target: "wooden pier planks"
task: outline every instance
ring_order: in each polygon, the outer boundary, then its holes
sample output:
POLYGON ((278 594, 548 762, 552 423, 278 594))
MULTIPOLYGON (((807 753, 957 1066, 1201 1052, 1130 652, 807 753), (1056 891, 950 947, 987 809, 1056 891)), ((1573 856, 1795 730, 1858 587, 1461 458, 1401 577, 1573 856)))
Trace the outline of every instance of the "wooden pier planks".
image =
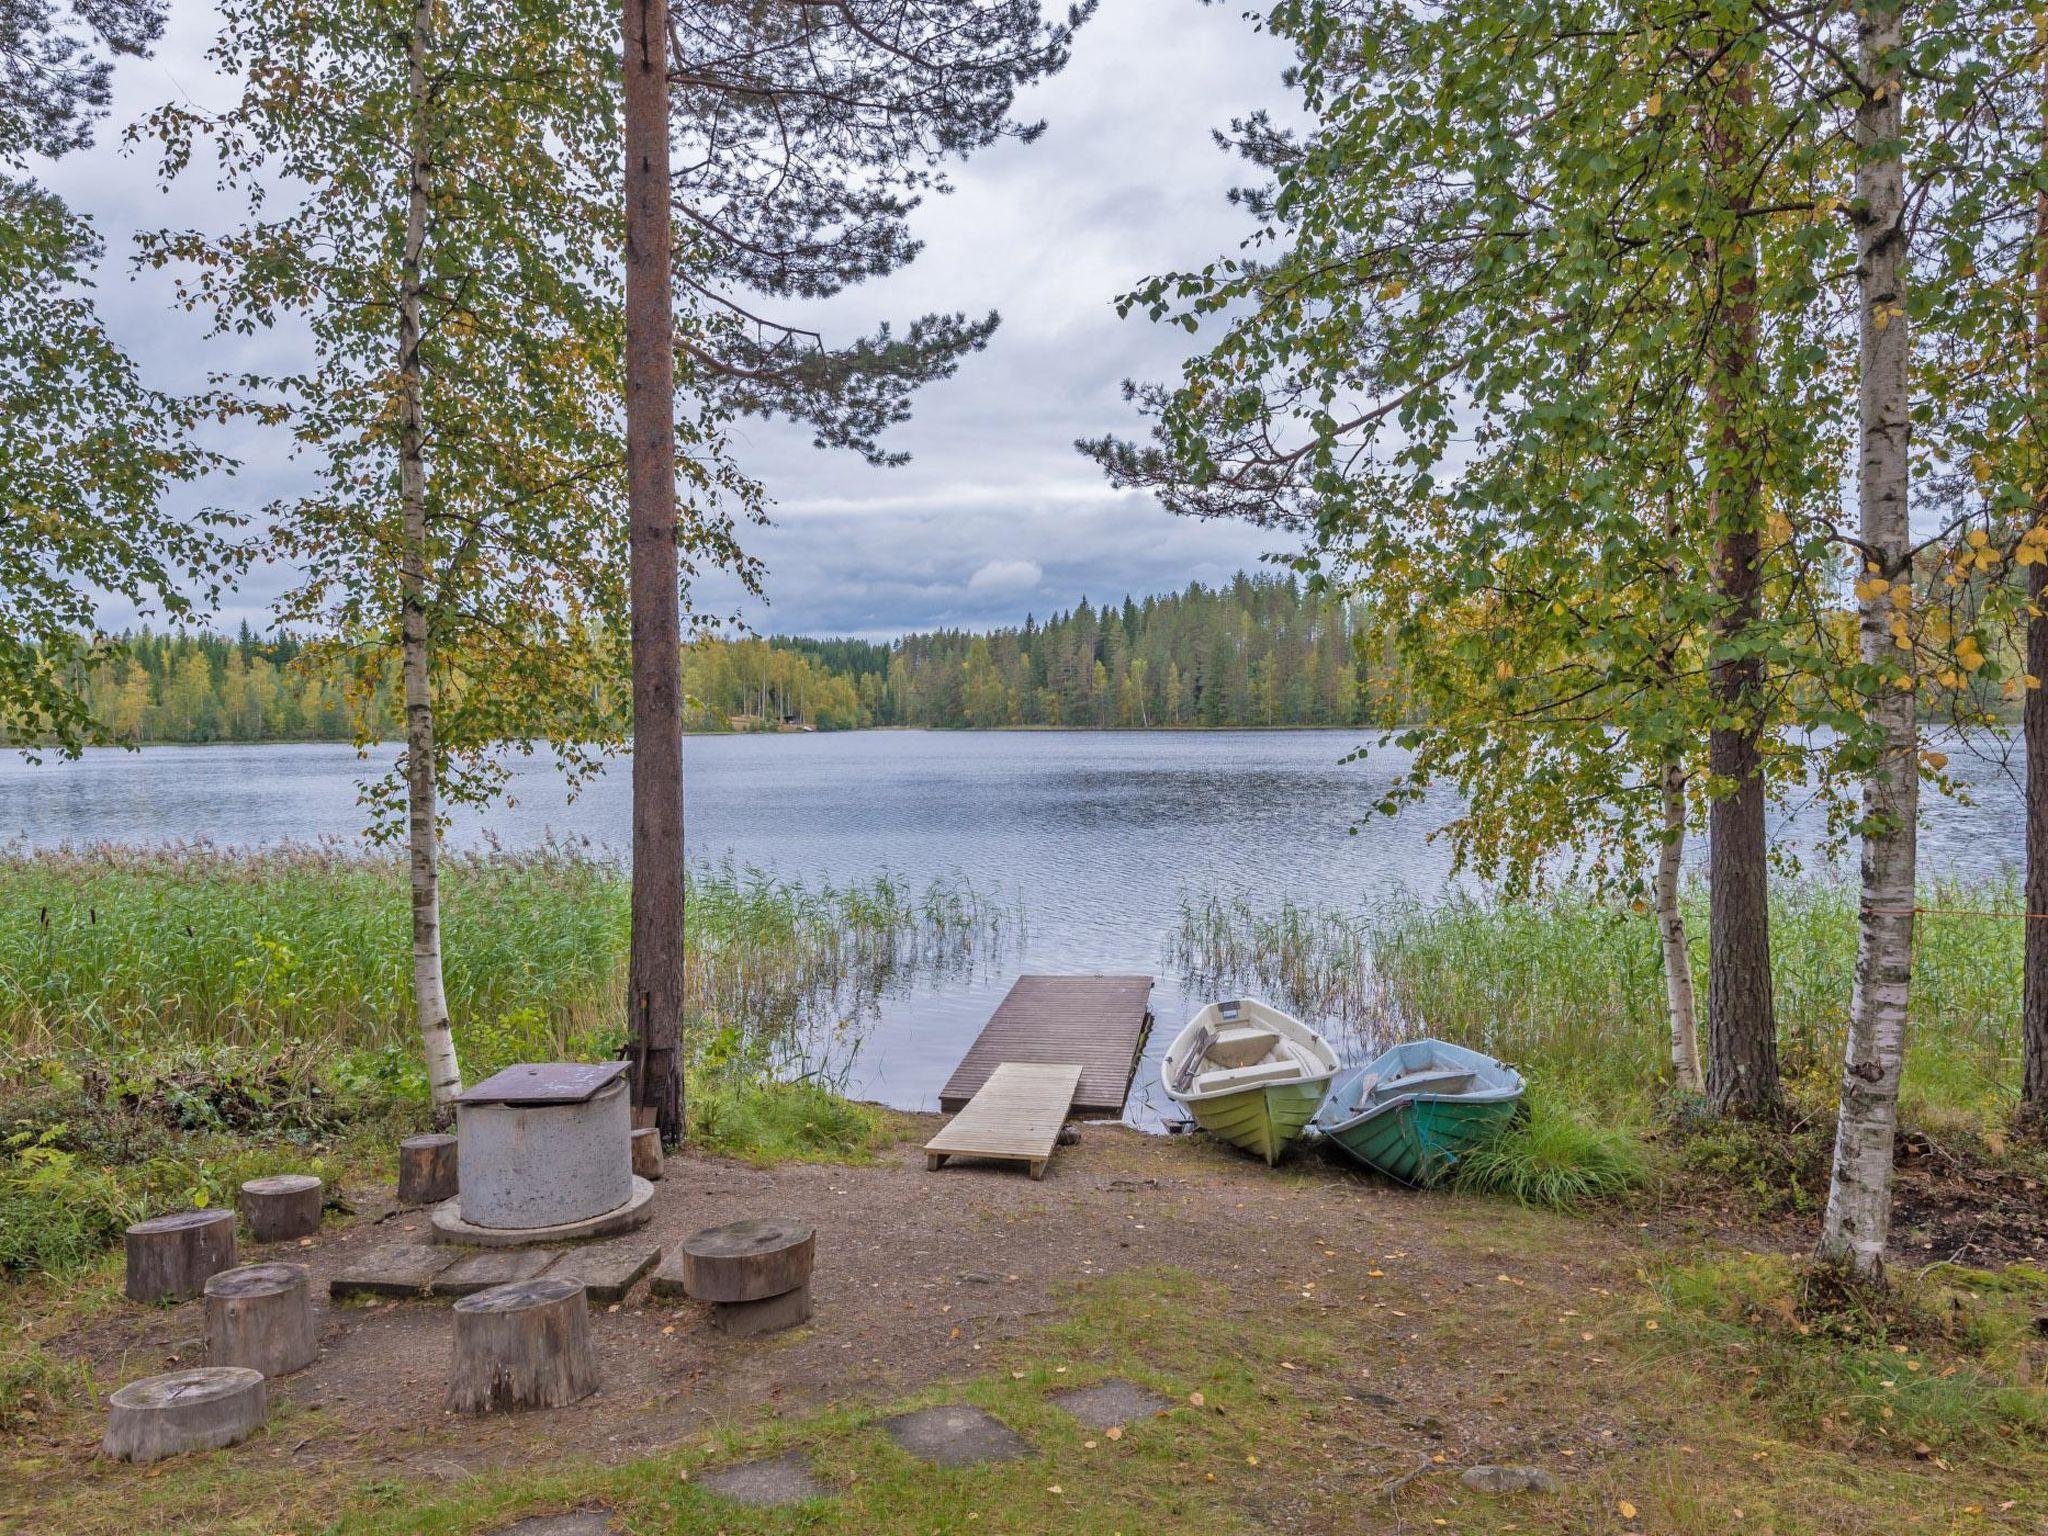
POLYGON ((1084 1068, 1075 1064, 1005 1063, 998 1065, 965 1107, 925 1146, 928 1170, 938 1170, 949 1156, 971 1156, 1025 1162, 1033 1179, 1042 1177, 1081 1080, 1084 1068))
POLYGON ((1002 1063, 1079 1064, 1083 1073, 1069 1113, 1121 1114, 1151 1018, 1148 1001, 1153 978, 1137 975, 1021 975, 940 1092, 940 1105, 947 1111, 960 1111, 1002 1063))

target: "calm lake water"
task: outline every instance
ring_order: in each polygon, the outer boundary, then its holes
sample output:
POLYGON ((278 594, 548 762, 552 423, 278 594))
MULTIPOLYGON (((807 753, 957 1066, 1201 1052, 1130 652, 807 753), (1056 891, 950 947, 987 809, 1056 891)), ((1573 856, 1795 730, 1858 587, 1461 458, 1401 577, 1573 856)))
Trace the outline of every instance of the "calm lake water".
MULTIPOLYGON (((936 877, 964 879, 1022 913, 1001 948, 965 973, 904 978, 860 1024, 865 1041, 852 1070, 851 1091, 906 1108, 935 1108, 938 1089, 1017 973, 1041 970, 1153 973, 1155 1028, 1131 1101, 1130 1119, 1152 1124, 1163 1107, 1155 1066, 1174 1030, 1200 1000, 1185 996, 1164 955, 1185 894, 1354 909, 1401 893, 1434 900, 1447 888, 1449 857, 1426 837, 1455 807, 1443 793, 1387 822, 1366 812, 1406 762, 1404 753, 1376 749, 1364 764, 1340 761, 1370 737, 1353 732, 892 732, 691 738, 686 742, 687 832, 692 860, 726 860, 812 881, 846 882, 889 872, 919 886, 936 877)), ((347 746, 198 746, 95 752, 78 762, 35 765, 0 756, 0 836, 32 847, 101 840, 142 843, 203 839, 240 846, 361 834, 357 784, 365 766, 347 746)), ((1991 740, 1949 746, 1952 770, 1972 788, 1967 806, 1929 795, 1922 867, 1928 872, 1990 877, 2018 865, 2023 824, 2016 769, 1991 740)), ((509 804, 454 816, 452 842, 523 847, 568 837, 619 850, 629 842, 628 772, 622 762, 569 801, 545 759, 518 765, 509 804)), ((1813 809, 1792 807, 1776 817, 1780 842, 1810 857, 1822 829, 1813 809)))

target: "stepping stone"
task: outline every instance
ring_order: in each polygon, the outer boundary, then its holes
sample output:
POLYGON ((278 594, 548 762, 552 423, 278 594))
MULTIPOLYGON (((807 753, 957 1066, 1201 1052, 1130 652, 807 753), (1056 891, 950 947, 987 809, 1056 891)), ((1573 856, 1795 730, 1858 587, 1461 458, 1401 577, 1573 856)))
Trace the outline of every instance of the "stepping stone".
POLYGON ((435 1277, 458 1261, 461 1256, 446 1249, 420 1245, 407 1245, 364 1255, 337 1273, 329 1280, 329 1296, 338 1300, 353 1296, 415 1298, 425 1296, 435 1277))
POLYGON ((617 1529, 607 1511, 580 1511, 567 1514, 531 1517, 489 1533, 489 1536, 617 1536, 617 1529))
POLYGON ((439 1297, 465 1297, 511 1282, 533 1279, 547 1269, 557 1256, 557 1250, 537 1249, 480 1250, 460 1257, 432 1278, 429 1289, 431 1295, 439 1297))
POLYGON ((1004 1423, 976 1407, 957 1404, 917 1410, 882 1421, 882 1428, 903 1451, 938 1466, 966 1466, 991 1461, 1022 1460, 1034 1454, 1034 1447, 1004 1423))
POLYGON ((623 1302, 636 1283, 660 1262, 662 1250, 658 1246, 630 1241, 623 1241, 576 1248, 564 1253, 549 1272, 553 1276, 582 1280, 592 1305, 611 1305, 623 1302))
POLYGON ((777 1508, 832 1496, 834 1490, 812 1475, 807 1456, 795 1449, 779 1457, 721 1468, 701 1475, 696 1481, 718 1496, 750 1507, 777 1508))
POLYGON ((1091 1429, 1100 1430, 1144 1420, 1174 1406, 1172 1400, 1122 1379, 1112 1379, 1102 1383, 1052 1394, 1049 1401, 1091 1429))

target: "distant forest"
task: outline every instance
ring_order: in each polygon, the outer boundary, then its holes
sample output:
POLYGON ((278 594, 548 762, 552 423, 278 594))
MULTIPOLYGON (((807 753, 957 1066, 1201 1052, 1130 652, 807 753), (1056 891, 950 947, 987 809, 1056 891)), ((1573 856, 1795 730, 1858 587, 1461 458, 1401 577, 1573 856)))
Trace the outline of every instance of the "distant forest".
MULTIPOLYGON (((787 637, 697 641, 685 650, 684 680, 692 729, 1057 726, 1107 728, 1348 725, 1389 714, 1391 669, 1366 663, 1353 614, 1342 602, 1309 596, 1293 577, 1240 575, 1232 583, 1096 607, 1084 599, 1069 611, 983 634, 952 630, 909 635, 891 643, 787 637)), ((245 627, 238 636, 135 633, 115 636, 87 688, 100 715, 123 742, 352 740, 358 725, 338 680, 309 668, 293 639, 256 636, 245 627)), ((367 701, 369 735, 391 737, 400 725, 395 694, 388 688, 367 701)))

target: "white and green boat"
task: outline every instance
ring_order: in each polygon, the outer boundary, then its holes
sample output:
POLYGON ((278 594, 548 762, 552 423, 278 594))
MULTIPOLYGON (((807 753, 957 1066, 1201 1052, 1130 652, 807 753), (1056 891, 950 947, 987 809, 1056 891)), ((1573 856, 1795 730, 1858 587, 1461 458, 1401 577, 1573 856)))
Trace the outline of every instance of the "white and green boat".
POLYGON ((1161 1070, 1165 1092, 1211 1134, 1275 1163, 1315 1113, 1339 1064, 1335 1051, 1315 1031, 1267 1003, 1246 999, 1211 1003, 1192 1017, 1168 1050, 1161 1070))

